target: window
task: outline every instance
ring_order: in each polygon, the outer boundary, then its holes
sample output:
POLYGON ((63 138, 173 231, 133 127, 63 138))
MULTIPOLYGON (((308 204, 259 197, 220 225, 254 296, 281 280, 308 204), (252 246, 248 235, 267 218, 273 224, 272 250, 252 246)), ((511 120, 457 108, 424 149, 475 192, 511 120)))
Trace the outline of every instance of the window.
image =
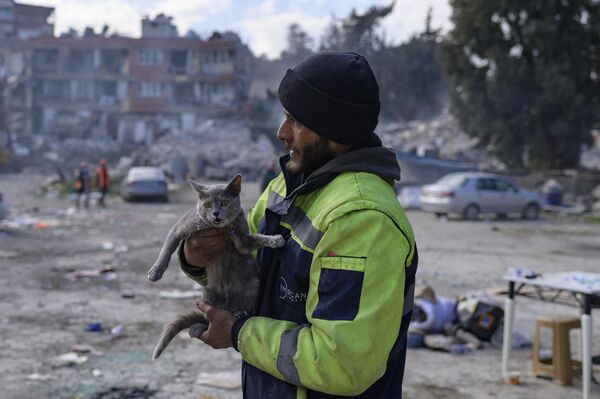
POLYGON ((137 50, 137 63, 141 65, 156 65, 160 63, 160 53, 158 49, 152 48, 143 48, 137 50))
POLYGON ((487 178, 479 178, 477 181, 476 188, 479 190, 496 190, 497 188, 495 183, 495 179, 487 178))
POLYGON ((161 82, 155 81, 141 81, 139 87, 139 97, 162 97, 162 87, 161 82))
POLYGON ((76 82, 76 99, 81 100, 90 100, 94 98, 94 83, 91 81, 87 81, 81 80, 76 82))
POLYGON ((502 180, 495 180, 496 186, 499 191, 510 192, 515 192, 517 191, 515 187, 513 185, 506 181, 502 180))

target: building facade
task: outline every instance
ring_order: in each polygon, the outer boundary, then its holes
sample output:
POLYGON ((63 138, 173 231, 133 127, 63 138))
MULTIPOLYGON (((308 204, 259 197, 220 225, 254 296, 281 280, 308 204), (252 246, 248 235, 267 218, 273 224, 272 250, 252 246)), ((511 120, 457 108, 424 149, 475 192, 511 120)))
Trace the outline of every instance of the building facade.
POLYGON ((250 52, 235 33, 215 34, 207 40, 180 37, 170 18, 161 14, 153 20, 146 18, 142 19, 143 35, 139 38, 106 35, 106 28, 100 35, 87 28, 82 36, 71 33, 59 37, 39 35, 20 40, 20 50, 24 55, 27 65, 18 85, 13 88, 13 97, 21 99, 18 106, 26 113, 22 135, 40 134, 60 138, 74 137, 79 138, 115 139, 124 142, 150 142, 163 131, 174 128, 191 129, 203 119, 211 116, 236 112, 242 109, 248 98, 250 82, 250 52))

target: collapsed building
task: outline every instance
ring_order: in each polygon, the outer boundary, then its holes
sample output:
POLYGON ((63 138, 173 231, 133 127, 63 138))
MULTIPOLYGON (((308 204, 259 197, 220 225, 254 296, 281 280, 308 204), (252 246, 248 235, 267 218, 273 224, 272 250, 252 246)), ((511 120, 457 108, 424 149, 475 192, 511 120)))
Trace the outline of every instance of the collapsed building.
MULTIPOLYGON (((245 106, 250 88, 250 52, 235 33, 216 33, 204 40, 195 35, 179 36, 171 18, 161 14, 153 19, 146 17, 142 20, 142 37, 134 38, 107 34, 107 27, 97 34, 89 27, 80 35, 73 31, 57 37, 53 35, 52 8, 40 7, 45 14, 38 12, 38 22, 44 20, 39 34, 15 30, 15 21, 12 25, 10 50, 0 52, 4 65, 8 62, 4 52, 12 55, 12 84, 6 97, 11 104, 7 114, 19 115, 20 124, 12 127, 21 140, 36 135, 59 140, 70 138, 115 140, 121 143, 151 144, 158 135, 171 129, 189 130, 207 118, 237 112, 245 106)), ((20 6, 14 2, 2 0, 4 4, 11 5, 15 15, 20 6)), ((4 14, 0 6, 0 18, 4 14)))
POLYGON ((143 20, 142 25, 165 25, 172 29, 162 30, 145 28, 141 38, 133 38, 114 36, 109 37, 89 31, 82 36, 41 37, 27 41, 31 60, 31 82, 29 86, 32 100, 31 125, 34 131, 53 136, 114 139, 120 142, 144 142, 148 144, 162 131, 175 127, 187 130, 206 117, 238 111, 247 100, 250 84, 249 55, 236 34, 215 34, 207 40, 173 36, 175 28, 165 16, 159 14, 159 21, 143 20))

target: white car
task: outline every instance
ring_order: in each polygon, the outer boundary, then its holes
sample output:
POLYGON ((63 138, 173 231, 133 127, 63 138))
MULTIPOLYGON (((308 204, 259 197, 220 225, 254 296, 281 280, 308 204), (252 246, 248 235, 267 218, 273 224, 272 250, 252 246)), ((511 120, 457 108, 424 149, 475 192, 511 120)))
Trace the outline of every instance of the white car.
POLYGON ((132 167, 129 171, 127 177, 122 181, 120 189, 121 195, 126 201, 141 199, 157 199, 168 202, 168 184, 164 173, 160 168, 152 167, 132 167))
POLYGON ((492 213, 502 217, 516 213, 524 219, 538 219, 541 208, 542 200, 541 195, 535 192, 523 189, 517 187, 503 176, 486 173, 474 172, 460 172, 446 175, 435 183, 423 186, 419 197, 421 209, 438 215, 459 214, 466 220, 476 220, 481 213, 492 213))

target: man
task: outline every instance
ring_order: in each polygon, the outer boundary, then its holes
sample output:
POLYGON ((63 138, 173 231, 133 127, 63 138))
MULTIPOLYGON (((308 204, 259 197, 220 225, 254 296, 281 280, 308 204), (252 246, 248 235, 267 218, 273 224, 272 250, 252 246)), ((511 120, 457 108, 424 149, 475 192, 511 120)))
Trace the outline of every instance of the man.
MULTIPOLYGON (((256 316, 235 318, 231 313, 201 301, 196 304, 210 322, 210 327, 199 339, 215 348, 233 347, 241 353, 243 360, 243 389, 245 398, 334 398, 340 396, 362 398, 400 398, 406 350, 406 335, 412 312, 412 301, 418 257, 411 227, 396 199, 392 186, 401 174, 394 153, 383 147, 373 131, 377 123, 380 106, 377 82, 365 58, 355 53, 333 52, 310 57, 286 73, 277 92, 286 115, 276 134, 290 152, 279 160, 283 173, 272 181, 248 215, 250 231, 265 234, 282 234, 287 241, 284 247, 275 249, 263 248, 257 254, 261 283, 261 291, 256 316)), ((206 263, 199 249, 211 241, 199 235, 189 238, 179 251, 183 271, 200 282, 204 276, 202 265, 206 263)))
POLYGON ((110 177, 106 166, 106 162, 105 158, 100 160, 100 165, 97 169, 96 174, 97 187, 101 195, 98 201, 98 206, 105 207, 104 199, 110 187, 110 177))
POLYGON ((84 198, 84 206, 86 209, 89 207, 89 203, 91 187, 91 179, 90 174, 88 168, 88 164, 86 161, 82 161, 79 168, 78 173, 75 184, 76 192, 77 190, 76 207, 79 208, 80 206, 80 202, 82 195, 84 198))

